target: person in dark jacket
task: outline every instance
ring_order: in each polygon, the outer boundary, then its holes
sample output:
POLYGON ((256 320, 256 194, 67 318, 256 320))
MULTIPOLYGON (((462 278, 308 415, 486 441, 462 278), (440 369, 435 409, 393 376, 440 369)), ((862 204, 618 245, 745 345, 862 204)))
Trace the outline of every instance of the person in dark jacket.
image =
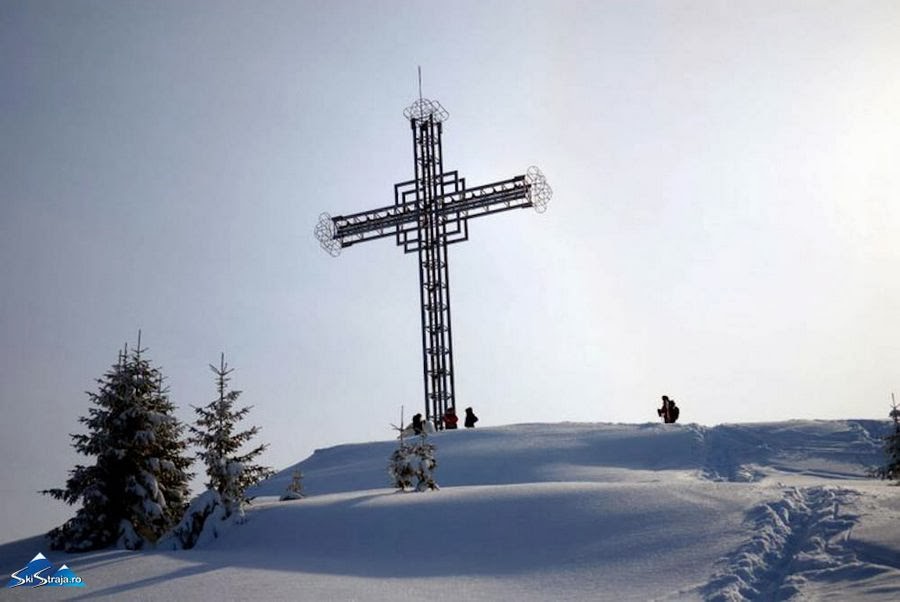
POLYGON ((478 417, 474 413, 471 407, 465 409, 466 414, 464 424, 465 428, 474 428, 475 424, 478 420, 478 417))
POLYGON ((661 408, 657 410, 659 416, 661 416, 666 424, 674 423, 677 421, 680 411, 673 400, 663 394, 662 399, 663 404, 661 408))
POLYGON ((443 417, 444 428, 448 430, 453 429, 457 429, 458 418, 455 412, 455 408, 449 407, 446 411, 443 417))
POLYGON ((414 434, 419 435, 423 434, 424 428, 422 421, 422 417, 421 413, 418 413, 413 416, 412 422, 412 426, 414 434))

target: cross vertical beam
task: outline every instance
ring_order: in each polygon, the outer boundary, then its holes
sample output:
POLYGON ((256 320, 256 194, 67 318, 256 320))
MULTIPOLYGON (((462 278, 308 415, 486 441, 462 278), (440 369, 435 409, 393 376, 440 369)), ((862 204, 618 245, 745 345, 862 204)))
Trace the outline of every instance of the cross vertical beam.
POLYGON ((426 419, 438 422, 448 408, 455 406, 451 316, 450 307, 446 220, 441 216, 439 199, 443 197, 444 189, 442 149, 442 124, 432 113, 423 118, 410 117, 410 122, 413 138, 416 202, 420 209, 418 232, 419 240, 418 253, 422 328, 424 387, 426 407, 426 419))
POLYGON ((442 152, 442 123, 450 116, 439 103, 421 97, 403 112, 410 123, 413 141, 414 179, 396 184, 394 188, 394 205, 333 218, 326 213, 321 214, 314 232, 321 246, 333 256, 338 256, 343 248, 366 241, 393 236, 406 253, 418 253, 425 415, 439 427, 447 409, 456 406, 449 285, 448 245, 468 240, 468 220, 515 209, 532 208, 542 214, 553 193, 539 169, 531 167, 522 175, 484 185, 469 187, 456 171, 445 171, 442 152))

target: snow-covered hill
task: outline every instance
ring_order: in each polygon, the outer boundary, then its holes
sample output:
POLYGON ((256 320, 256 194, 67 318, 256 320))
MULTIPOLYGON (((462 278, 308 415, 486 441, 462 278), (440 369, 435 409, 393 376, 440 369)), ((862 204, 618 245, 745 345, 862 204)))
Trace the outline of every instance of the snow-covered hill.
MULTIPOLYGON (((732 425, 711 428, 689 425, 533 424, 439 433, 429 439, 437 445, 437 492, 398 494, 387 488, 386 464, 396 441, 346 445, 321 450, 260 486, 246 524, 233 527, 212 544, 190 551, 160 553, 109 551, 78 555, 53 554, 39 537, 0 546, 0 572, 9 575, 42 551, 57 567, 64 562, 87 583, 86 588, 43 588, 42 597, 149 599, 374 600, 510 600, 785 599, 789 597, 888 600, 900 599, 900 488, 863 478, 866 467, 879 462, 884 422, 850 420, 732 425), (277 502, 296 468, 303 470, 306 500, 277 502)), ((20 591, 2 590, 6 597, 27 595, 20 591)))

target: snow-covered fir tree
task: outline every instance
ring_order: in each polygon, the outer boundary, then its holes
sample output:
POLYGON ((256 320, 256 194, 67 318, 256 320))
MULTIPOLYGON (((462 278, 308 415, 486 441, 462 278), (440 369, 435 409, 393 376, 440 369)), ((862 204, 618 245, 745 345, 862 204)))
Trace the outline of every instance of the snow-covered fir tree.
POLYGON ((92 465, 78 465, 71 471, 65 487, 42 492, 73 505, 82 503, 74 517, 49 533, 52 548, 70 551, 84 551, 116 545, 134 550, 155 541, 181 518, 189 500, 188 482, 192 475, 188 471, 193 460, 186 455, 186 441, 182 438, 184 427, 174 416, 174 406, 169 400, 161 372, 150 364, 138 337, 138 344, 131 353, 121 351, 118 362, 98 381, 99 391, 88 394, 92 405, 87 416, 79 419, 87 428, 87 434, 72 434, 73 446, 79 453, 95 459, 92 465))
POLYGON ((433 473, 437 465, 434 453, 436 447, 426 441, 427 435, 423 432, 413 444, 406 441, 401 430, 399 446, 392 454, 389 461, 388 471, 393 486, 399 490, 404 491, 411 489, 416 491, 435 490, 439 487, 434 480, 433 473))
POLYGON ((285 501, 298 500, 304 497, 302 485, 302 473, 298 470, 294 470, 291 482, 288 486, 285 491, 279 499, 279 501, 285 501))
POLYGON ((895 480, 900 481, 900 407, 893 401, 891 411, 889 415, 893 423, 892 432, 884 437, 885 441, 884 447, 885 457, 885 464, 874 471, 874 476, 883 479, 895 480))
POLYGON ((226 509, 218 492, 213 489, 208 489, 192 500, 180 523, 169 533, 160 540, 157 545, 158 549, 191 549, 197 545, 211 541, 219 536, 232 522, 226 514, 226 509))
POLYGON ((272 469, 252 462, 269 446, 265 444, 259 445, 242 454, 240 450, 259 433, 259 427, 255 426, 245 430, 238 430, 238 424, 253 407, 234 408, 241 392, 229 389, 230 375, 234 369, 229 369, 222 353, 219 367, 209 365, 215 376, 217 398, 204 407, 194 407, 197 417, 195 424, 190 427, 191 433, 190 442, 200 447, 198 455, 206 465, 206 473, 209 479, 207 488, 216 491, 224 508, 225 519, 235 513, 242 514, 243 505, 251 500, 246 495, 247 489, 275 473, 272 469))

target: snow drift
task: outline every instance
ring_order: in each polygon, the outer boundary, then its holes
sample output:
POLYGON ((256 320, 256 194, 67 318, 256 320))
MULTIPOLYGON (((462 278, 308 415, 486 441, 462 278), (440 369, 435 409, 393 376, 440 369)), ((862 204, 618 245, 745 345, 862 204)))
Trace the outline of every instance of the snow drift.
MULTIPOLYGON (((727 425, 710 428, 692 425, 533 424, 438 433, 428 439, 436 445, 438 491, 398 494, 391 488, 386 466, 397 441, 343 445, 321 450, 258 486, 245 524, 231 526, 190 552, 108 552, 47 557, 56 564, 66 562, 87 584, 82 590, 44 593, 53 597, 176 599, 369 600, 426 599, 443 600, 645 600, 649 599, 768 600, 796 597, 887 600, 900 598, 900 489, 864 478, 866 468, 880 461, 885 421, 846 420, 727 425), (279 502, 296 469, 303 471, 305 499, 279 502)), ((0 571, 11 574, 47 545, 38 537, 0 547, 0 571)))

